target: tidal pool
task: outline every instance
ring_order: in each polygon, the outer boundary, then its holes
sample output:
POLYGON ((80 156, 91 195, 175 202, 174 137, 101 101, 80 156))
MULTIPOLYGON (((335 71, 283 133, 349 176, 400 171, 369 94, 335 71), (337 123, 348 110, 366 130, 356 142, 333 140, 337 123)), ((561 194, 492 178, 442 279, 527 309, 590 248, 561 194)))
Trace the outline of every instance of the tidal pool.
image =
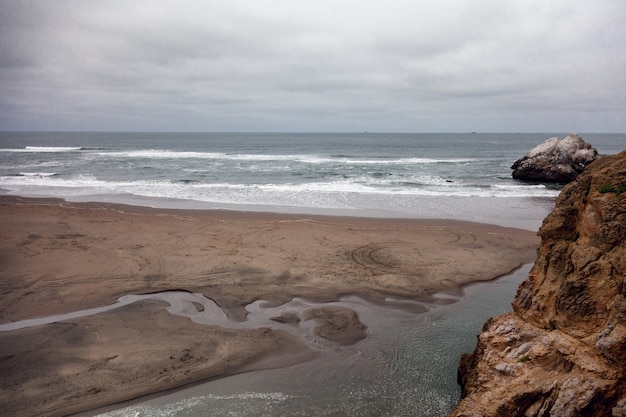
MULTIPOLYGON (((107 417, 172 416, 441 416, 452 410, 459 398, 460 389, 456 381, 456 370, 461 354, 473 351, 477 335, 488 318, 511 310, 510 305, 518 285, 527 275, 532 265, 528 264, 508 275, 493 281, 466 286, 461 297, 450 303, 456 297, 444 296, 445 301, 426 305, 429 311, 418 313, 397 308, 372 304, 356 298, 348 298, 341 301, 358 312, 362 322, 368 326, 368 337, 352 346, 340 346, 330 343, 319 343, 316 347, 321 353, 315 360, 283 368, 248 372, 203 383, 127 405, 119 405, 117 409, 97 410, 83 415, 107 417)), ((313 338, 308 343, 316 343, 313 338)))

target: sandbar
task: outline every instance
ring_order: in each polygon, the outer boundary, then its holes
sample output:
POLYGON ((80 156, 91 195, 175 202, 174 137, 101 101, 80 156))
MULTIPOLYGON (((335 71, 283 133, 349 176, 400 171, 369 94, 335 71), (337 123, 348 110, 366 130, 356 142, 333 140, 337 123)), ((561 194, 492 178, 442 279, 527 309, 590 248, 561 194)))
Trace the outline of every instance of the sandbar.
MULTIPOLYGON (((70 203, 60 200, 0 196, 0 324, 109 305, 123 295, 178 290, 200 293, 214 301, 234 321, 246 319, 246 306, 260 299, 269 305, 280 305, 297 297, 318 302, 333 302, 352 295, 383 304, 388 297, 397 300, 428 300, 437 292, 452 291, 468 283, 493 279, 535 259, 539 239, 534 231, 450 220, 383 219, 211 210, 169 210, 99 203, 70 203)), ((0 333, 0 408, 12 416, 66 415, 260 367, 283 366, 311 358, 314 353, 305 342, 278 328, 229 329, 204 325, 167 313, 162 302, 143 301, 101 314, 0 333)), ((311 310, 308 315, 323 322, 315 333, 339 344, 352 344, 366 337, 366 329, 355 314, 340 307, 311 310)), ((284 314, 277 321, 297 325, 296 318, 284 314)))

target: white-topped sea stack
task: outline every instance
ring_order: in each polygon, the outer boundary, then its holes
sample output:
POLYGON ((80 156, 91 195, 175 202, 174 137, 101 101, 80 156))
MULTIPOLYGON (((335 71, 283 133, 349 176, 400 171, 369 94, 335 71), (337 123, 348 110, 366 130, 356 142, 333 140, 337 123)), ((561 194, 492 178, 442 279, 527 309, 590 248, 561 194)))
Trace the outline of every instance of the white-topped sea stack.
POLYGON ((586 166, 597 158, 597 150, 575 133, 562 138, 554 137, 550 138, 530 151, 523 157, 515 162, 512 166, 513 171, 512 178, 520 180, 545 183, 568 183, 572 181, 583 171, 586 166))

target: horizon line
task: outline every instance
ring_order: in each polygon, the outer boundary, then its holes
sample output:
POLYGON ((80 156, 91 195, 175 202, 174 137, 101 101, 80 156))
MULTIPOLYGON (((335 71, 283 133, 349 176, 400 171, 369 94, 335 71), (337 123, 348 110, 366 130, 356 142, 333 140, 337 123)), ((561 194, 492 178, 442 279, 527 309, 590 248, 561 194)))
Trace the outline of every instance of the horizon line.
POLYGON ((173 133, 190 134, 549 134, 565 135, 574 134, 626 134, 626 132, 610 131, 589 131, 583 132, 567 131, 381 131, 371 131, 365 130, 359 131, 337 130, 339 131, 291 130, 243 130, 239 131, 233 130, 0 130, 0 133, 138 133, 158 133, 169 134, 173 133))

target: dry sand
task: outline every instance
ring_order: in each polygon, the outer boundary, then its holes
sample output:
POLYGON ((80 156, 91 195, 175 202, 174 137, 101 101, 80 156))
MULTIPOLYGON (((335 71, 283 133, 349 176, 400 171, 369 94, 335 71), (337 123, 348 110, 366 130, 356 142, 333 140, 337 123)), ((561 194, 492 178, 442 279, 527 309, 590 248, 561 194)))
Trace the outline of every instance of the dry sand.
MULTIPOLYGON (((159 210, 139 207, 101 204, 74 204, 52 199, 30 199, 2 196, 0 206, 0 324, 106 305, 127 294, 139 294, 176 289, 201 293, 215 301, 232 319, 243 320, 246 305, 261 298, 277 305, 297 297, 320 301, 334 301, 347 294, 382 302, 386 297, 424 299, 437 291, 452 290, 472 281, 493 279, 535 259, 538 239, 534 232, 496 226, 455 221, 378 219, 216 211, 159 210)), ((97 315, 25 329, 0 332, 0 408, 10 415, 63 415, 261 366, 281 366, 311 357, 307 344, 280 330, 267 328, 235 330, 197 324, 186 318, 169 315, 160 302, 145 301, 97 315)), ((315 333, 341 344, 352 343, 365 335, 364 327, 352 311, 339 308, 322 308, 308 313, 322 322, 315 333)), ((277 319, 286 323, 294 318, 284 316, 277 319)))

